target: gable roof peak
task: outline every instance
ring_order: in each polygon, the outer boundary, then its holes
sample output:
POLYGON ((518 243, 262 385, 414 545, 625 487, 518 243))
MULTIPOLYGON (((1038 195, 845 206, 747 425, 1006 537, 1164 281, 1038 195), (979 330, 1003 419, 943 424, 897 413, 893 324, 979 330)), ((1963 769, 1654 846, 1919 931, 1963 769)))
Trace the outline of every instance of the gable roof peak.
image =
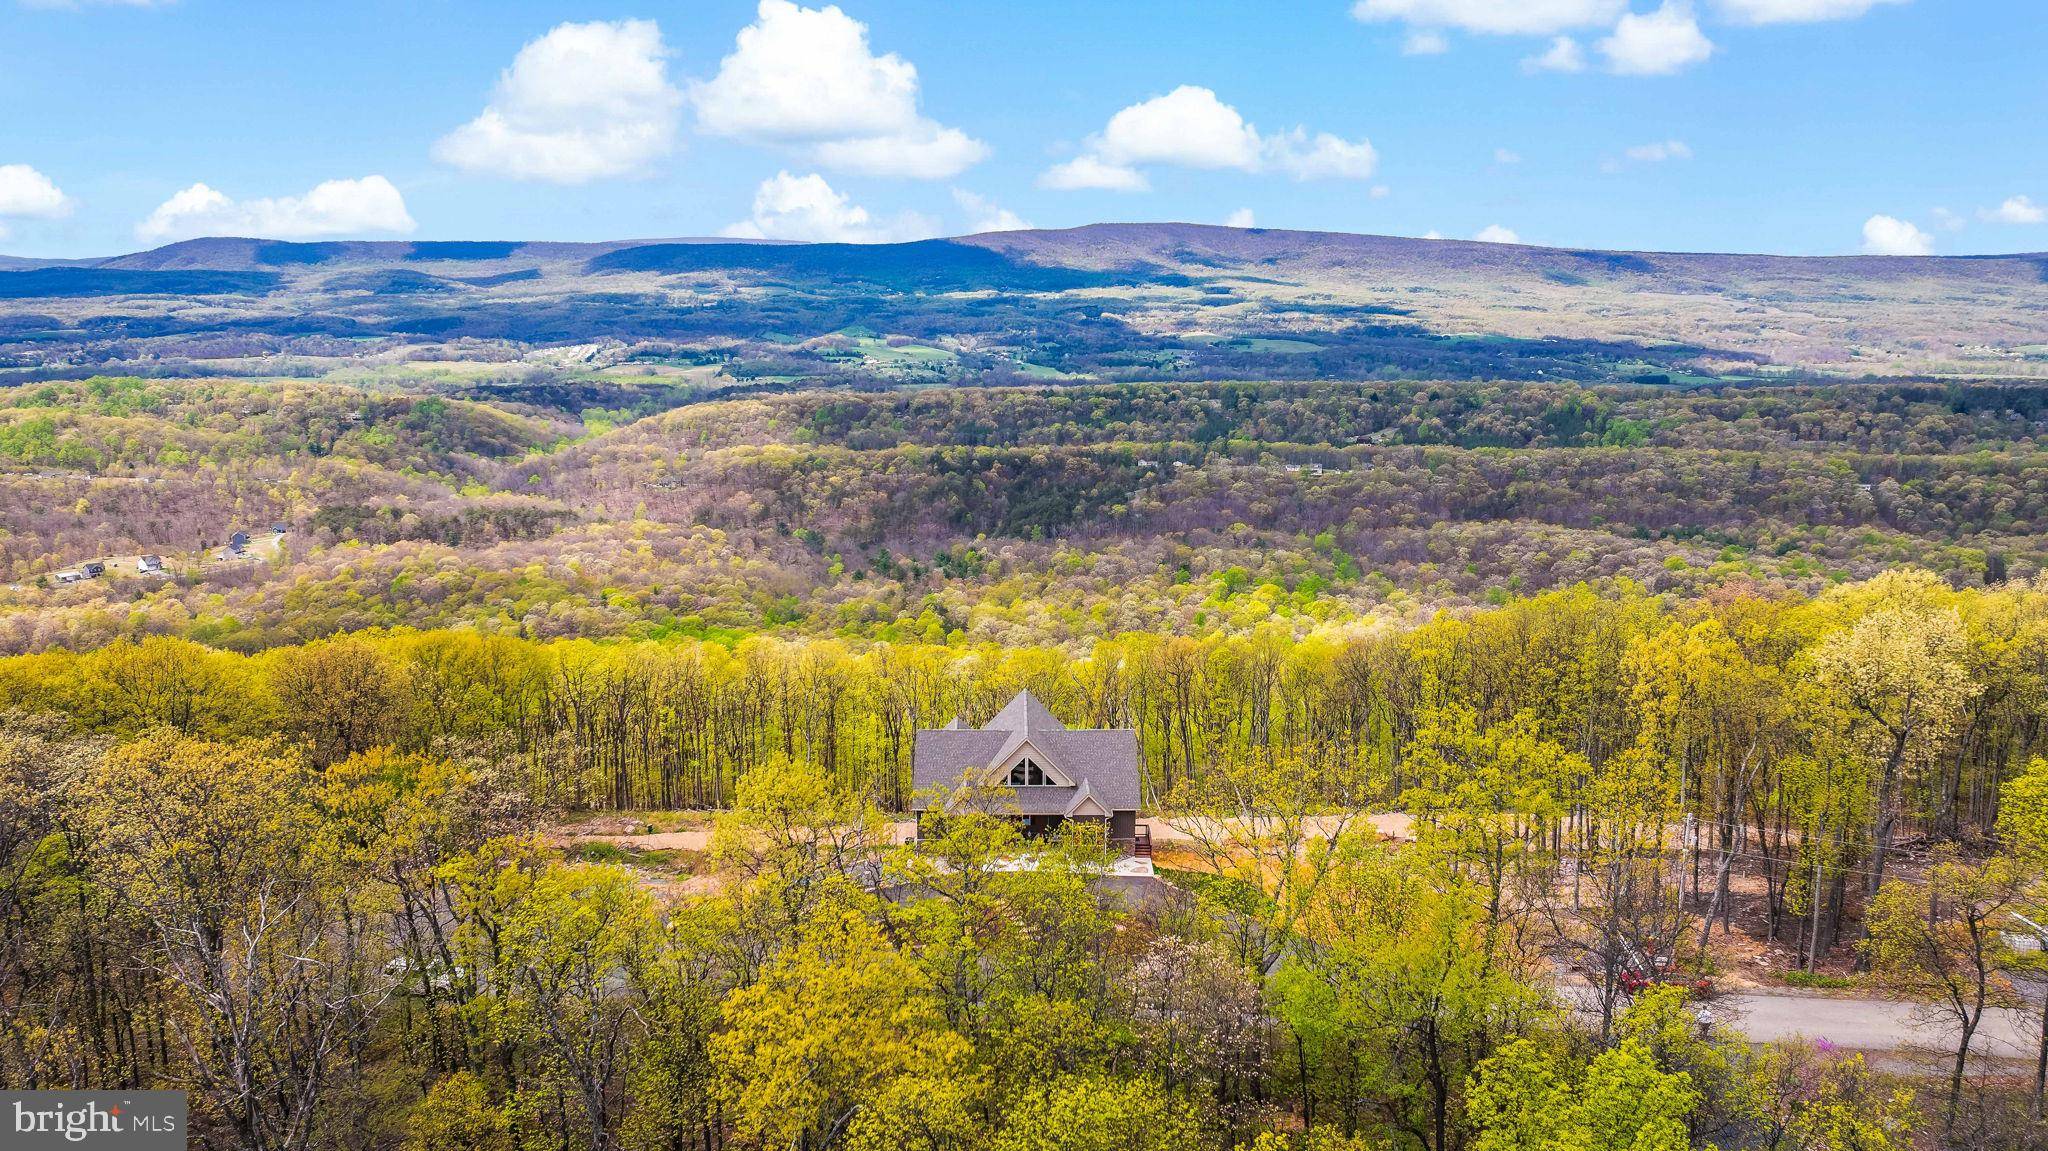
POLYGON ((1062 814, 1068 817, 1072 817, 1086 806, 1091 804, 1100 811, 1107 815, 1107 807, 1095 797, 1090 779, 1083 778, 1062 814))
POLYGON ((1032 692, 1027 689, 1021 691, 985 726, 985 730, 1032 731, 1065 730, 1067 729, 1032 692))

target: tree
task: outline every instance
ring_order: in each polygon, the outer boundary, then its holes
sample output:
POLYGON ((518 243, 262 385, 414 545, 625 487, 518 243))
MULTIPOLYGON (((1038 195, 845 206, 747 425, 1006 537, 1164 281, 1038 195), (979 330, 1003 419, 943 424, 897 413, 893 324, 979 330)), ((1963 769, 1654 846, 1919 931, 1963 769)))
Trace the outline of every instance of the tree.
POLYGON ((990 1145, 984 1081, 950 1068, 935 1074, 908 1074, 894 1080, 854 1116, 846 1130, 845 1144, 849 1151, 973 1151, 990 1145))
POLYGON ((1617 1045, 1637 1044, 1664 1073, 1684 1073, 1700 1100, 1686 1121, 1693 1142, 1749 1130, 1757 1107, 1752 1049, 1740 1035, 1706 1024, 1688 989, 1659 985, 1640 994, 1618 1021, 1613 1038, 1617 1045))
POLYGON ((799 944, 769 962, 759 981, 731 992, 722 1007, 727 1028, 712 1041, 711 1054, 719 1075, 719 1094, 740 1137, 763 1146, 805 1145, 819 1151, 835 1145, 862 1111, 886 1105, 899 1111, 908 1106, 901 1081, 961 1075, 969 1045, 945 1026, 944 1016, 922 973, 889 944, 872 923, 852 909, 820 914, 805 930, 799 944))
POLYGON ((515 1151, 514 1135, 507 1115, 490 1101, 485 1083, 467 1071, 453 1073, 434 1082, 423 1099, 407 1113, 404 1151, 515 1151))
MULTIPOLYGON (((1030 1021, 1043 1021, 1065 1005, 1093 1005, 1108 993, 1112 979, 1124 971, 1118 934, 1124 918, 1091 888, 1105 862, 1100 844, 1078 836, 1036 842, 1026 851, 1013 822, 974 811, 925 814, 920 840, 890 854, 889 887, 918 897, 891 900, 888 929, 939 992, 950 1024, 990 1057, 995 1088, 1001 1090, 1018 1053, 1014 1051, 1030 1021), (1017 866, 1021 852, 1030 865, 1017 866)), ((1043 1068, 1022 1066, 1015 1070, 1041 1079, 1043 1068)))
POLYGON ((354 878, 342 896, 344 913, 389 924, 385 933, 399 952, 392 965, 407 1006, 404 1023, 425 1033, 430 1066, 438 1070, 468 1066, 475 1034, 459 1011, 474 986, 453 976, 459 965, 453 936, 459 911, 452 903, 444 866, 494 836, 512 831, 515 822, 471 772, 441 760, 377 748, 350 757, 322 771, 309 795, 320 816, 320 834, 313 847, 354 878))
POLYGON ((1544 904, 1554 942, 1579 959, 1576 965, 1595 977, 1603 1039, 1611 1032, 1617 1012, 1634 979, 1651 979, 1678 957, 1689 920, 1682 902, 1682 877, 1668 843, 1677 808, 1674 784, 1635 748, 1609 761, 1587 789, 1581 811, 1581 847, 1576 861, 1572 895, 1568 902, 1561 894, 1544 904))
POLYGON ((1690 1151, 1687 1121, 1700 1099, 1687 1074, 1661 1072, 1643 1044, 1633 1039, 1596 1055, 1584 1068, 1561 1074, 1557 1055, 1528 1039, 1516 1039, 1474 1070, 1466 1104, 1473 1133, 1470 1151, 1690 1151))
POLYGON ((316 764, 328 764, 390 741, 399 712, 401 697, 396 668, 380 648, 361 638, 347 637, 280 653, 269 680, 285 729, 304 739, 316 764))
POLYGON ((740 887, 741 902, 767 935, 761 946, 772 949, 801 929, 816 907, 851 886, 871 885, 879 876, 887 831, 879 813, 869 803, 837 786, 823 771, 779 763, 751 772, 741 780, 733 809, 720 817, 710 846, 715 859, 731 873, 740 887))
POLYGON ((1360 1103, 1376 1109, 1386 1126, 1411 1138, 1429 1151, 1454 1149, 1463 1093, 1471 1070, 1509 1036, 1535 1028, 1543 1017, 1542 998, 1527 982, 1534 956, 1493 945, 1482 890, 1438 869, 1415 866, 1415 858, 1354 836, 1344 839, 1338 860, 1305 926, 1301 945, 1272 981, 1277 1012, 1296 1037, 1305 1088, 1312 1073, 1327 1085, 1323 1094, 1343 1101, 1342 1128, 1347 1135, 1358 1131, 1360 1103))
POLYGON ((1812 656, 1815 677, 1842 709, 1847 732, 1862 746, 1876 768, 1872 776, 1874 822, 1867 891, 1874 898, 1882 885, 1890 845, 1901 810, 1903 773, 1929 756, 1949 738, 1965 703, 1980 689, 1968 678, 1966 635, 1957 612, 1898 601, 1870 612, 1847 629, 1823 637, 1812 656))
POLYGON ((1917 1145, 1915 1136, 1923 1120, 1910 1088, 1886 1084, 1872 1072, 1861 1055, 1840 1056, 1824 1053, 1808 1045, 1778 1045, 1766 1050, 1757 1067, 1758 1093, 1765 1101, 1762 1116, 1765 1145, 1793 1151, 1907 1151, 1917 1145))
MULTIPOLYGON (((1555 874, 1550 845, 1563 812, 1557 797, 1569 782, 1591 773, 1583 758, 1542 737, 1531 717, 1523 713, 1507 723, 1481 730, 1471 709, 1460 708, 1432 713, 1421 722, 1407 761, 1417 783, 1402 794, 1401 804, 1413 817, 1416 836, 1424 849, 1440 854, 1451 869, 1484 890, 1488 923, 1492 933, 1508 933, 1507 946, 1520 946, 1521 923, 1544 898, 1555 874)), ((1490 949, 1500 944, 1491 936, 1485 944, 1490 949)))
POLYGON ((1339 845, 1363 805, 1364 783, 1345 768, 1325 779, 1297 759, 1261 752, 1224 757, 1198 779, 1188 779, 1172 800, 1181 813, 1174 820, 1210 872, 1230 882, 1226 886, 1257 894, 1255 898, 1237 903, 1229 920, 1243 963, 1264 975, 1288 952, 1338 852, 1339 845))
POLYGON ((1203 1145, 1203 1131, 1193 1108, 1146 1078, 1088 1078, 1069 1076, 1046 1082, 1018 1098, 993 1142, 993 1151, 1181 1151, 1203 1145))
POLYGON ((2010 959, 2002 928, 2021 891, 2021 873, 2002 857, 1978 865, 1950 857, 1939 860, 1930 871, 1924 889, 1896 880, 1887 884, 1869 909, 1866 948, 1875 975, 1894 991, 1929 1003, 1932 1010, 1955 1024, 1957 1035, 1946 1106, 1946 1124, 1954 1129, 1971 1045, 1986 1009, 2007 999, 2011 988, 2000 971, 2010 959))
POLYGON ((377 958, 362 920, 342 914, 339 899, 352 879, 306 848, 318 833, 305 772, 295 758, 269 743, 210 743, 159 731, 114 751, 86 779, 82 799, 91 827, 93 865, 122 903, 145 923, 156 945, 147 960, 179 1005, 170 1015, 196 1099, 196 1124, 220 1123, 236 1145, 256 1151, 298 1151, 314 1141, 316 1119, 331 1119, 325 1093, 339 1069, 332 1057, 360 1034, 389 990, 371 975, 377 958))
POLYGON ((92 654, 87 688, 97 721, 130 735, 163 725, 191 735, 227 735, 255 725, 232 677, 236 662, 198 644, 159 635, 136 642, 119 642, 92 654))
MULTIPOLYGON (((1716 917, 1730 915, 1730 874, 1747 832, 1745 813, 1782 746, 1789 741, 1788 692, 1776 669, 1753 662, 1716 619, 1711 617, 1686 627, 1676 625, 1638 643, 1630 652, 1629 668, 1634 681, 1634 698, 1642 716, 1637 750, 1654 761, 1677 766, 1680 776, 1677 787, 1680 802, 1719 842, 1712 900, 1704 915, 1699 951, 1706 953, 1716 917)), ((1694 853, 1692 887, 1695 903, 1699 897, 1698 855, 1694 853)))
MULTIPOLYGON (((2032 758, 2024 772, 2007 782, 2002 790, 1997 837, 2026 882, 2022 892, 2023 924, 2048 947, 2048 934, 2041 925, 2048 922, 2048 888, 2044 888, 2044 877, 2048 877, 2048 759, 2032 758)), ((2043 1000, 2034 1087, 2034 1114, 2041 1117, 2048 1094, 2048 996, 2043 1000)), ((2037 979, 2043 975, 2037 966, 2032 972, 2037 979)))
POLYGON ((1270 1048, 1266 1009, 1258 982, 1234 957, 1217 947, 1190 939, 1165 939, 1155 942, 1130 973, 1141 1050, 1148 1066, 1161 1077, 1167 1091, 1188 1090, 1200 1084, 1214 1097, 1226 1124, 1233 1132, 1264 1118, 1252 1087, 1262 1080, 1266 1055, 1270 1048))
POLYGON ((104 1058, 112 1046, 95 1034, 93 1005, 117 1000, 108 986, 111 962, 138 933, 131 919, 118 911, 77 853, 83 847, 74 804, 84 801, 83 784, 107 749, 99 739, 78 737, 57 717, 0 712, 0 1082, 11 1088, 78 1086, 121 1079, 120 1061, 104 1058))
POLYGON ((498 1041, 507 1056, 501 1063, 520 1067, 535 1080, 529 1090, 566 1093, 577 1102, 582 1135, 590 1151, 615 1148, 627 1102, 622 1090, 643 1019, 638 991, 660 941, 652 901, 621 868, 602 865, 563 865, 531 840, 493 840, 441 869, 456 891, 456 911, 461 920, 456 981, 466 988, 464 1011, 498 1041))
POLYGON ((1871 767, 1868 761, 1834 732, 1817 732, 1806 750, 1787 759, 1778 795, 1798 833, 1798 856, 1787 877, 1787 900, 1792 912, 1806 912, 1804 968, 1813 972, 1838 933, 1842 889, 1859 853, 1860 829, 1869 826, 1874 794, 1870 785, 1871 767), (1834 912, 1826 915, 1827 934, 1823 934, 1824 914, 1831 906, 1834 912))

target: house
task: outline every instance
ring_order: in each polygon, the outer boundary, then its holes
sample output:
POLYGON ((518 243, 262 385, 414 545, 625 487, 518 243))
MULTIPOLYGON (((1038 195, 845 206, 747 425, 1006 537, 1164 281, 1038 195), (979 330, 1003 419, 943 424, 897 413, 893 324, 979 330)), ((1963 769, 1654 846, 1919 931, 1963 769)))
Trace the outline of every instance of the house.
POLYGON ((98 578, 104 576, 106 572, 106 566, 104 562, 90 561, 81 565, 80 570, 86 578, 98 578))
POLYGON ((80 582, 89 578, 83 572, 75 570, 64 570, 53 573, 52 578, 58 585, 66 585, 80 582))
POLYGON ((1069 729, 1035 695, 1024 690, 982 728, 966 728, 957 717, 943 729, 916 731, 913 746, 914 811, 919 815, 977 807, 1016 817, 1029 837, 1047 835, 1071 819, 1103 824, 1110 842, 1149 855, 1149 836, 1137 824, 1141 795, 1139 742, 1131 729, 1069 729))
POLYGON ((245 550, 249 541, 248 533, 241 531, 236 531, 230 536, 227 547, 230 552, 239 553, 245 550))
POLYGON ((144 555, 139 557, 136 565, 138 574, 152 574, 164 572, 164 566, 161 557, 157 555, 144 555))

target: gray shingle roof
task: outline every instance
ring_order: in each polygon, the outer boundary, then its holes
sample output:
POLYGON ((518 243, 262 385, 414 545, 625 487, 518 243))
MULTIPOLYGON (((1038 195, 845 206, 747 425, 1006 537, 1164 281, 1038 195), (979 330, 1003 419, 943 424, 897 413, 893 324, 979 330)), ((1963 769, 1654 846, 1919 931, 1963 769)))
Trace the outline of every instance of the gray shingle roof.
POLYGON ((1044 763, 1078 785, 1004 788, 1015 795, 1016 813, 1027 815, 1066 815, 1078 801, 1083 783, 1087 794, 1108 811, 1140 809, 1139 745, 1134 731, 1126 729, 1087 730, 1065 728, 1033 694, 1022 691, 982 729, 955 727, 915 732, 913 750, 914 811, 943 805, 945 796, 960 785, 964 776, 983 777, 1028 743, 1044 763))

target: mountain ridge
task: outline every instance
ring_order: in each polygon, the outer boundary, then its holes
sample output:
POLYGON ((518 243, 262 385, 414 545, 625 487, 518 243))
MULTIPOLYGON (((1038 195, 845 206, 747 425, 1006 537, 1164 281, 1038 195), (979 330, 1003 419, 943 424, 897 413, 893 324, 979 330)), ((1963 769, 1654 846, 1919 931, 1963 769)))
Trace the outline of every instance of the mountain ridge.
POLYGON ((1782 256, 1612 251, 1190 224, 1137 223, 992 233, 882 245, 776 243, 713 238, 602 241, 291 241, 213 237, 89 261, 0 262, 0 375, 334 370, 363 358, 548 359, 561 347, 606 343, 609 358, 729 380, 860 385, 1027 380, 1466 378, 1737 382, 1782 374, 2048 378, 2048 253, 1987 257, 1782 256))
POLYGON ((1309 229, 1245 228, 1189 222, 1105 221, 1063 228, 1002 230, 872 244, 825 241, 766 240, 711 236, 627 238, 597 241, 516 240, 347 240, 299 241, 233 236, 198 237, 144 249, 94 257, 44 258, 0 254, 0 272, 53 266, 233 270, 260 251, 332 252, 335 259, 370 258, 409 260, 493 258, 431 254, 435 249, 504 248, 504 259, 518 256, 553 258, 665 245, 711 245, 869 249, 883 251, 920 244, 949 243, 1009 251, 1065 250, 1061 241, 1077 238, 1099 246, 1106 239, 1122 243, 1149 233, 1158 239, 1235 237, 1281 243, 1313 242, 1325 246, 1442 252, 1447 254, 1496 253, 1564 254, 1625 257, 1910 267, 1959 263, 2048 261, 2048 250, 1927 256, 1851 254, 1828 255, 1561 246, 1309 229))

